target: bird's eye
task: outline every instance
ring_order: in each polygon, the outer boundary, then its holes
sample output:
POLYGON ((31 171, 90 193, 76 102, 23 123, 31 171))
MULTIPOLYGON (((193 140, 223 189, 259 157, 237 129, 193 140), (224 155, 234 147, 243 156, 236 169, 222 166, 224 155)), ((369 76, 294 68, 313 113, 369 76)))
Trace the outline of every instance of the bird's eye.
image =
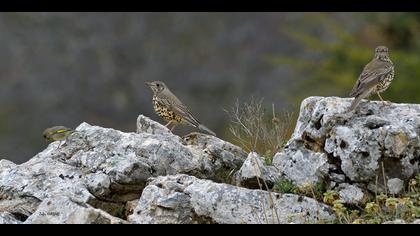
POLYGON ((161 85, 157 84, 157 88, 158 87, 161 85))

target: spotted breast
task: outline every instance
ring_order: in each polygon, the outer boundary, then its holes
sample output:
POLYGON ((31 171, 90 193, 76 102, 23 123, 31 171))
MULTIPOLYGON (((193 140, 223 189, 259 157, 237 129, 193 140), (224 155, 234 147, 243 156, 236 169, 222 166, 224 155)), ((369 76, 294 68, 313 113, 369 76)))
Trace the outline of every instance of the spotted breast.
POLYGON ((394 78, 394 69, 392 69, 392 71, 385 76, 384 77, 384 78, 380 80, 376 88, 376 92, 377 91, 380 93, 385 92, 383 91, 387 90, 391 83, 394 78))
POLYGON ((382 93, 387 90, 391 83, 394 78, 394 66, 392 61, 387 57, 381 59, 390 64, 387 65, 390 66, 391 71, 382 77, 376 87, 374 93, 378 92, 381 93, 382 93))
POLYGON ((157 96, 153 96, 153 103, 155 112, 163 119, 168 122, 171 121, 175 121, 179 123, 182 121, 182 118, 174 112, 172 111, 167 107, 161 103, 160 104, 159 99, 157 96))

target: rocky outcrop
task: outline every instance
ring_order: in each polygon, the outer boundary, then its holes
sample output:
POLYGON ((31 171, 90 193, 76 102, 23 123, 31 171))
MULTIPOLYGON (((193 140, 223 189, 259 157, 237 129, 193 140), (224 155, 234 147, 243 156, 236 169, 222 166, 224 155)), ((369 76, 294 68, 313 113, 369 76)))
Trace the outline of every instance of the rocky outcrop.
MULTIPOLYGON (((64 196, 77 203, 71 204, 67 201, 69 209, 79 212, 86 212, 88 222, 90 215, 102 215, 91 209, 76 210, 84 203, 103 210, 113 215, 120 215, 125 212, 126 202, 139 198, 148 178, 158 176, 182 173, 221 182, 229 172, 239 168, 246 157, 245 153, 237 147, 215 137, 202 134, 197 134, 187 141, 173 134, 165 127, 141 115, 138 120, 137 133, 126 133, 112 129, 95 126, 83 123, 65 140, 51 143, 46 149, 25 163, 18 165, 6 160, 0 160, 0 210, 13 214, 23 221, 28 220, 34 222, 75 222, 66 216, 56 221, 51 217, 39 215, 34 219, 33 215, 39 207, 44 207, 43 203, 48 199, 54 203, 56 198, 64 196)), ((71 213, 62 212, 63 215, 71 213)))
POLYGON ((334 187, 341 188, 343 183, 347 184, 343 191, 357 193, 355 198, 345 200, 352 201, 360 198, 361 191, 379 192, 384 191, 386 186, 391 187, 394 192, 399 191, 402 183, 394 179, 399 179, 406 185, 408 179, 419 172, 420 150, 420 105, 408 104, 390 104, 372 101, 362 103, 355 111, 348 113, 347 110, 352 100, 333 97, 311 97, 304 100, 301 105, 299 118, 293 136, 289 141, 284 152, 277 154, 274 158, 273 164, 278 168, 282 175, 298 185, 321 183, 334 187))
POLYGON ((141 133, 145 133, 161 135, 167 135, 172 136, 177 139, 178 139, 178 137, 172 134, 170 130, 166 127, 155 121, 154 121, 143 115, 139 115, 137 119, 137 123, 136 127, 137 127, 136 133, 141 134, 141 133))
POLYGON ((341 183, 343 184, 339 184, 338 187, 335 188, 338 193, 340 199, 345 203, 352 204, 356 204, 362 202, 362 200, 364 200, 365 195, 363 191, 364 190, 362 190, 356 186, 345 183, 341 183))
POLYGON ((310 198, 289 194, 270 193, 266 191, 245 189, 226 184, 215 183, 208 180, 201 180, 191 176, 182 175, 156 177, 145 189, 133 214, 128 217, 129 221, 135 223, 221 223, 225 224, 266 223, 314 223, 321 220, 326 221, 332 221, 335 217, 329 207, 310 198))
POLYGON ((297 186, 302 187, 309 185, 314 185, 317 183, 322 182, 323 178, 328 175, 329 165, 327 155, 323 153, 317 153, 310 150, 306 150, 303 146, 293 143, 292 143, 282 152, 276 154, 273 158, 273 165, 279 170, 279 174, 284 176, 288 179, 293 181, 297 186))
MULTIPOLYGON (((217 138, 213 136, 199 133, 192 133, 183 137, 183 143, 192 153, 195 159, 199 173, 192 175, 200 178, 209 179, 218 182, 230 182, 230 176, 241 167, 247 156, 247 153, 240 148, 232 144, 217 138)), ((181 174, 186 172, 177 172, 181 174)))
POLYGON ((47 198, 39 205, 37 209, 24 223, 27 224, 121 224, 125 222, 125 221, 119 218, 111 216, 111 215, 99 209, 96 209, 83 202, 78 202, 78 201, 65 196, 56 196, 51 198, 47 198))
POLYGON ((21 224, 22 222, 16 219, 14 215, 8 212, 0 212, 0 224, 21 224))
POLYGON ((24 221, 25 219, 35 211, 40 203, 40 200, 34 197, 21 195, 20 197, 7 197, 7 196, 3 194, 0 198, 0 212, 7 213, 13 215, 14 218, 20 222, 24 221))
POLYGON ((237 146, 210 135, 195 133, 180 137, 173 134, 164 126, 144 116, 138 116, 136 132, 129 133, 82 123, 66 140, 53 142, 44 150, 25 163, 18 165, 6 160, 0 160, 0 223, 100 223, 115 224, 138 223, 302 223, 331 222, 336 218, 330 207, 311 198, 292 194, 282 194, 270 192, 273 187, 292 182, 304 191, 297 191, 292 184, 293 192, 304 193, 309 185, 317 187, 311 188, 314 198, 320 199, 313 190, 320 189, 335 190, 343 203, 358 204, 367 200, 372 193, 386 192, 397 195, 406 189, 408 179, 419 173, 420 143, 420 105, 400 104, 387 104, 379 102, 362 103, 353 113, 346 112, 352 99, 311 97, 302 102, 300 114, 294 133, 283 151, 274 156, 272 165, 266 165, 261 157, 255 152, 247 153, 237 146))
POLYGON ((275 182, 279 177, 279 172, 277 168, 273 166, 269 166, 265 165, 261 157, 255 152, 251 152, 245 161, 240 169, 236 172, 235 177, 235 182, 237 186, 245 187, 251 189, 263 189, 267 190, 272 188, 275 182))
POLYGON ((387 181, 387 187, 390 193, 393 194, 397 194, 401 193, 404 188, 404 181, 403 181, 400 179, 396 178, 392 178, 387 181))

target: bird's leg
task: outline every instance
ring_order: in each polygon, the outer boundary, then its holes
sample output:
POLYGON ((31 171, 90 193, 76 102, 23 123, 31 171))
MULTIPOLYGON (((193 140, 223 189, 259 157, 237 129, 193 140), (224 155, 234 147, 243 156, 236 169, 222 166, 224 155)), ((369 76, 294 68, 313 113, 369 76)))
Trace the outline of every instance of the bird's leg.
POLYGON ((165 126, 166 127, 172 132, 175 128, 177 126, 177 122, 176 122, 173 120, 169 121, 165 126), (170 128, 171 124, 173 126, 170 128))
POLYGON ((377 92, 377 94, 381 101, 384 102, 384 101, 379 92, 377 92))
POLYGON ((178 124, 176 123, 175 122, 172 128, 171 127, 171 132, 173 132, 173 131, 178 124))
POLYGON ((166 127, 170 127, 168 126, 174 122, 172 120, 168 122, 165 126, 166 127))
POLYGON ((385 105, 390 105, 391 103, 392 102, 388 101, 383 100, 383 99, 378 91, 377 94, 380 99, 384 104, 385 105))

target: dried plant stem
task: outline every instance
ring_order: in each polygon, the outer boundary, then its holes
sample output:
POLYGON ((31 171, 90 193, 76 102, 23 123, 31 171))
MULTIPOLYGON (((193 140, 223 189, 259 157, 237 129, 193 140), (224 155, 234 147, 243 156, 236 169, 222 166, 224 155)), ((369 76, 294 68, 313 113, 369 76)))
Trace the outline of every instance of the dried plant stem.
MULTIPOLYGON (((273 213, 273 223, 275 223, 274 220, 274 215, 275 215, 277 219, 277 223, 280 223, 280 220, 276 209, 275 208, 274 201, 271 190, 269 189, 268 185, 264 179, 262 179, 267 192, 268 192, 269 196, 269 198, 271 206, 270 208, 272 209, 273 213)), ((257 160, 256 155, 253 155, 256 165, 258 169, 259 170, 255 170, 256 172, 257 174, 258 172, 259 171, 262 175, 262 169, 257 160)), ((257 176, 258 185, 259 183, 260 190, 262 190, 262 185, 261 185, 258 177, 257 176)))
POLYGON ((383 161, 382 160, 381 164, 383 179, 385 194, 388 195, 387 188, 386 176, 385 173, 383 161))
POLYGON ((286 112, 280 115, 276 113, 274 104, 271 104, 271 113, 266 114, 265 109, 263 107, 263 99, 255 100, 253 97, 250 102, 241 104, 237 100, 234 106, 229 111, 225 110, 229 115, 231 120, 231 125, 229 126, 229 130, 233 137, 234 142, 242 147, 245 151, 249 152, 253 150, 261 154, 266 158, 272 158, 281 148, 291 133, 293 128, 292 123, 294 121, 291 114, 286 112))

